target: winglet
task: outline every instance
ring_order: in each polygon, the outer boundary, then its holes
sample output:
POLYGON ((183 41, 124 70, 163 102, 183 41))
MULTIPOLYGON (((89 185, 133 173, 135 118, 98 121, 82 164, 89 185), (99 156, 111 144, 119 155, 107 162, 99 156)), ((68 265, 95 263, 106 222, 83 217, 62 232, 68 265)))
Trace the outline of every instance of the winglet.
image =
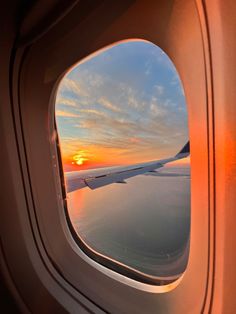
POLYGON ((182 157, 183 154, 187 156, 188 156, 190 152, 190 148, 189 141, 188 141, 181 150, 176 156, 176 157, 181 155, 182 157))

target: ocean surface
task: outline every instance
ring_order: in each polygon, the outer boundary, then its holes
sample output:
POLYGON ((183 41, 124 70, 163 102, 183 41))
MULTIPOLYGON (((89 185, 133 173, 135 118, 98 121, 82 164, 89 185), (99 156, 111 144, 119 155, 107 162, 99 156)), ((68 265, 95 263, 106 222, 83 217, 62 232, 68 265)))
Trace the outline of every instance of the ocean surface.
POLYGON ((68 194, 68 208, 71 221, 79 237, 90 247, 100 253, 146 274, 154 276, 171 276, 183 272, 187 264, 188 252, 188 244, 190 233, 190 167, 166 167, 159 172, 178 174, 183 174, 183 176, 160 176, 140 175, 127 180, 127 184, 116 183, 94 190, 87 188, 82 189, 68 194))

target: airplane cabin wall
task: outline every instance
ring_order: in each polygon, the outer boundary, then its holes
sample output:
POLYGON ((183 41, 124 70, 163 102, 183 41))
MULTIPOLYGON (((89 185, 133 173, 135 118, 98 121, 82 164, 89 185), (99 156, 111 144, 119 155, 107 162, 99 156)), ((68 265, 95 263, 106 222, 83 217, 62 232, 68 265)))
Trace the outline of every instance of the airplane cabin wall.
POLYGON ((1 210, 1 272, 22 312, 31 311, 35 313, 48 312, 64 313, 69 309, 75 312, 80 308, 81 312, 93 311, 128 312, 142 311, 139 302, 144 302, 147 311, 186 313, 187 306, 194 314, 202 311, 214 313, 233 313, 236 307, 236 269, 235 265, 236 255, 235 245, 236 233, 235 223, 236 185, 236 105, 236 73, 236 35, 236 4, 234 0, 182 1, 150 1, 148 7, 146 1, 113 2, 109 1, 71 1, 63 14, 48 15, 48 10, 53 10, 53 0, 42 15, 53 21, 44 29, 45 23, 38 23, 38 14, 32 20, 28 14, 19 34, 19 22, 21 18, 17 5, 10 5, 0 12, 5 21, 5 31, 1 32, 0 37, 2 48, 0 58, 0 151, 2 164, 0 188, 1 210), (128 287, 109 277, 105 278, 97 269, 91 267, 91 278, 85 276, 80 282, 71 268, 69 273, 66 268, 71 260, 78 266, 76 247, 72 258, 65 263, 50 241, 60 239, 60 217, 56 218, 59 204, 53 198, 44 200, 44 193, 47 188, 56 195, 55 185, 41 186, 44 179, 37 166, 45 168, 53 180, 54 174, 51 168, 51 147, 48 143, 48 129, 37 132, 47 119, 48 105, 55 94, 57 84, 65 72, 77 62, 98 50, 122 40, 140 37, 161 46, 171 57, 181 76, 189 105, 192 176, 192 221, 190 263, 182 282, 170 292, 158 296, 128 287), (45 204, 49 204, 56 212, 48 218, 45 204), (81 283, 81 294, 69 284, 81 283), (197 302, 205 292, 204 308, 197 302), (39 165, 38 156, 45 157, 45 163, 39 165), (104 292, 110 291, 108 297, 101 296, 101 286, 104 292), (44 115, 40 121, 36 119, 39 113, 44 115), (45 145, 37 147, 41 140, 45 145), (133 300, 128 303, 127 294, 133 300), (49 220, 52 228, 48 230, 49 220), (123 307, 117 303, 125 302, 123 307), (52 226, 58 220, 58 226, 52 226), (180 292, 183 286, 186 292, 180 292), (45 247, 50 254, 48 258, 45 247))

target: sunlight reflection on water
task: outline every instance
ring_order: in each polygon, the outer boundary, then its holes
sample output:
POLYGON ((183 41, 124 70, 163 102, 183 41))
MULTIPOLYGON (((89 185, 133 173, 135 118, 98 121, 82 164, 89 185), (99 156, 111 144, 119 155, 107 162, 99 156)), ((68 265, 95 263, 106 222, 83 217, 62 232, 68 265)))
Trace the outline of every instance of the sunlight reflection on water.
MULTIPOLYGON (((68 194, 68 207, 71 220, 74 227, 79 236, 91 247, 98 252, 117 260, 136 269, 152 275, 168 275, 176 273, 175 268, 167 270, 160 268, 172 257, 181 255, 189 239, 190 227, 190 176, 178 177, 156 177, 141 175, 128 180, 126 184, 114 184, 95 190, 91 190, 87 188, 68 194)), ((168 168, 168 172, 175 172, 189 175, 189 167, 181 168, 168 168)), ((178 269, 185 269, 186 259, 178 269)))

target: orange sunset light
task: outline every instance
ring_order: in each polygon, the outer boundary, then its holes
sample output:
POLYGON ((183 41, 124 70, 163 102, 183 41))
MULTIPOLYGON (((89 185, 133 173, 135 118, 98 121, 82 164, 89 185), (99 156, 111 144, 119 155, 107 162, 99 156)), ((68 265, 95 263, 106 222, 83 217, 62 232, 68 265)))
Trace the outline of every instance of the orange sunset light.
MULTIPOLYGON (((155 160, 168 157, 169 153, 163 153, 162 156, 159 156, 158 151, 151 151, 150 157, 144 156, 137 154, 129 154, 125 157, 120 155, 120 149, 108 149, 97 147, 97 149, 91 148, 91 150, 87 149, 81 150, 74 152, 67 152, 63 157, 64 171, 75 171, 102 167, 120 165, 126 165, 155 160)), ((190 162, 190 157, 189 157, 170 163, 167 167, 184 166, 189 166, 190 162)))
POLYGON ((83 150, 71 150, 73 151, 68 150, 64 150, 62 156, 64 168, 65 171, 73 171, 82 170, 104 166, 106 166, 106 161, 103 157, 104 155, 91 149, 90 150, 86 149, 81 149, 83 150))
POLYGON ((70 162, 73 164, 81 165, 86 161, 89 159, 80 154, 76 154, 78 155, 74 155, 73 158, 74 161, 70 162))

